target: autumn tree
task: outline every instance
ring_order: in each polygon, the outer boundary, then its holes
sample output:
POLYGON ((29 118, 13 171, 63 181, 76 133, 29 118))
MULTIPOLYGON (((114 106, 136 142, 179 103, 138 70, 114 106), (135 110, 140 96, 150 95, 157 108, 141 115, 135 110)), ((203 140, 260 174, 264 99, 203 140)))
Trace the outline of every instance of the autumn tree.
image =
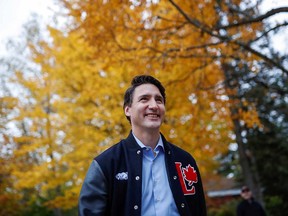
MULTIPOLYGON (((231 1, 110 1, 90 0, 85 1, 59 0, 59 11, 55 12, 59 22, 50 25, 46 28, 48 36, 41 37, 35 25, 26 28, 31 33, 26 35, 27 58, 33 66, 17 68, 14 81, 24 89, 17 107, 19 112, 15 120, 22 135, 14 138, 13 160, 15 160, 12 174, 15 179, 15 188, 28 194, 35 200, 43 200, 41 204, 53 210, 55 215, 64 215, 66 209, 73 209, 77 204, 78 193, 85 173, 93 157, 128 134, 130 127, 124 116, 122 108, 122 96, 132 77, 138 74, 151 74, 160 79, 167 88, 167 117, 161 131, 167 135, 169 140, 191 152, 197 160, 205 182, 213 178, 219 164, 217 160, 228 151, 229 144, 237 141, 240 150, 246 145, 241 134, 244 128, 261 127, 257 111, 257 100, 248 100, 242 90, 250 79, 255 81, 255 74, 263 74, 268 68, 277 70, 287 76, 286 59, 268 49, 260 49, 268 44, 265 36, 286 26, 286 22, 267 27, 263 25, 264 20, 278 13, 287 12, 287 8, 273 9, 264 14, 259 13, 258 8, 260 1, 250 2, 237 0, 231 1)), ((259 192, 260 184, 251 180, 255 177, 249 165, 241 164, 246 178, 259 192)), ((245 153, 239 151, 240 157, 246 160, 245 153)))
MULTIPOLYGON (((62 139, 62 121, 54 110, 55 92, 53 88, 53 81, 50 77, 46 76, 47 70, 52 69, 53 62, 48 58, 40 65, 37 64, 38 55, 34 60, 32 54, 36 52, 43 54, 44 46, 40 43, 43 39, 37 21, 34 19, 26 24, 25 37, 26 41, 21 40, 21 46, 14 46, 19 44, 10 44, 10 46, 21 52, 21 59, 18 54, 5 60, 5 64, 10 66, 10 76, 9 83, 14 89, 14 94, 18 95, 18 100, 14 104, 13 111, 7 114, 12 116, 11 121, 14 128, 14 136, 9 136, 2 151, 8 146, 12 147, 5 157, 1 157, 1 162, 3 161, 9 171, 10 186, 16 196, 14 202, 22 207, 18 209, 14 209, 18 214, 25 215, 44 215, 54 212, 54 215, 62 215, 62 209, 65 210, 65 204, 62 203, 60 208, 47 202, 60 197, 70 188, 65 175, 72 175, 67 173, 67 164, 61 161, 61 156, 70 151, 68 144, 59 145, 62 139)), ((69 181, 73 181, 73 178, 69 177, 69 181)), ((72 202, 71 196, 67 195, 72 202)), ((48 57, 48 52, 44 55, 48 57)), ((69 209, 71 208, 69 202, 69 209)), ((10 188, 6 187, 6 190, 10 188)))
POLYGON ((273 74, 268 72, 261 75, 263 76, 258 76, 257 80, 254 84, 253 88, 247 89, 245 96, 251 100, 257 100, 257 109, 263 126, 261 129, 253 128, 245 128, 246 133, 245 137, 248 145, 251 149, 256 159, 256 165, 264 190, 267 208, 271 215, 281 215, 288 209, 287 202, 287 187, 286 183, 287 175, 286 169, 288 161, 287 151, 288 149, 287 143, 288 139, 287 133, 288 125, 287 104, 288 88, 288 77, 283 75, 280 71, 273 71, 273 74))
MULTIPOLYGON (((167 121, 172 125, 171 136, 182 139, 186 146, 193 146, 193 152, 197 154, 197 148, 194 143, 200 143, 208 149, 220 150, 214 147, 209 146, 210 141, 196 135, 211 133, 208 129, 210 124, 203 119, 212 120, 209 110, 218 110, 225 107, 224 115, 231 114, 231 118, 238 145, 240 160, 245 178, 245 182, 252 187, 257 197, 262 201, 260 180, 255 169, 254 158, 251 165, 248 161, 245 144, 242 137, 243 125, 249 127, 261 127, 256 108, 256 101, 248 101, 240 91, 249 79, 257 79, 256 73, 266 73, 267 68, 281 71, 283 75, 288 75, 285 66, 287 59, 270 49, 268 36, 287 26, 286 22, 275 24, 274 26, 264 25, 266 19, 279 13, 287 13, 287 7, 271 9, 265 13, 260 14, 258 7, 262 1, 247 2, 243 1, 211 1, 207 2, 197 1, 189 2, 188 1, 143 1, 127 3, 103 2, 96 1, 94 5, 89 2, 82 3, 67 1, 62 1, 71 16, 75 18, 75 30, 84 29, 85 36, 91 45, 97 46, 96 38, 105 37, 109 42, 105 52, 116 53, 118 58, 129 63, 131 68, 135 64, 142 69, 144 73, 154 73, 161 77, 169 71, 169 77, 165 76, 164 80, 175 89, 182 89, 183 96, 176 97, 175 91, 170 94, 174 101, 167 121), (189 138, 180 132, 185 132, 189 131, 196 133, 189 138), (196 107, 201 107, 200 112, 189 100, 197 101, 196 107), (141 60, 134 64, 131 56, 141 60), (229 101, 223 100, 224 96, 229 96, 229 101), (186 98, 187 105, 179 98, 186 98), (100 9, 103 13, 97 13, 96 8, 100 9), (234 81, 233 87, 227 83, 234 81), (194 109, 187 112, 187 107, 194 109), (216 97, 215 91, 219 93, 216 97), (114 8, 112 11, 107 8, 114 8), (125 31, 125 35, 120 33, 125 31)), ((214 121, 221 128, 221 122, 214 121)), ((207 153, 203 148, 199 147, 201 151, 207 153)), ((215 137, 211 135, 215 145, 215 137)), ((212 132, 219 132, 218 128, 212 132)), ((229 136, 222 133, 222 137, 229 136)))
MULTIPOLYGON (((67 10, 69 15, 74 18, 73 32, 83 30, 84 36, 91 45, 101 47, 96 39, 104 36, 108 42, 105 50, 100 53, 109 52, 115 58, 127 62, 132 68, 135 63, 138 68, 142 68, 144 73, 155 73, 160 77, 169 72, 169 77, 165 76, 164 80, 175 89, 182 89, 183 96, 177 98, 186 98, 187 104, 179 103, 175 94, 171 93, 173 100, 169 123, 174 126, 172 131, 177 139, 184 137, 188 140, 182 142, 192 145, 193 141, 198 143, 197 135, 189 138, 182 135, 180 131, 192 131, 198 134, 205 133, 205 127, 210 124, 202 120, 211 118, 208 114, 211 109, 218 110, 217 106, 225 108, 224 114, 231 113, 231 118, 234 122, 234 128, 239 149, 239 154, 243 161, 242 167, 248 184, 255 190, 257 197, 261 198, 259 181, 252 171, 242 150, 244 146, 241 135, 241 128, 236 129, 242 119, 249 126, 260 125, 254 103, 250 103, 238 95, 241 83, 245 84, 245 74, 240 71, 248 70, 251 74, 261 72, 263 66, 280 70, 287 75, 284 61, 280 61, 282 57, 267 49, 266 36, 286 26, 286 22, 270 26, 263 26, 264 21, 275 14, 288 12, 286 7, 271 10, 263 14, 259 13, 258 7, 262 1, 249 2, 241 1, 211 1, 207 2, 199 1, 188 2, 187 1, 134 1, 130 3, 116 2, 106 2, 96 1, 92 4, 88 2, 61 1, 67 10), (193 111, 186 112, 187 107, 192 107, 188 97, 198 99, 196 106, 204 108, 206 115, 201 116, 195 107, 193 111), (231 89, 227 84, 235 74, 242 80, 234 80, 237 84, 231 89), (235 71, 231 70, 225 72, 225 65, 231 65, 231 68, 239 68, 235 71), (193 130, 187 128, 183 129, 184 124, 193 125, 193 130), (227 96, 231 97, 229 101, 220 101, 227 96), (199 119, 192 118, 190 114, 196 114, 199 119), (132 57, 142 60, 134 63, 132 57), (173 115, 173 110, 177 110, 177 114, 173 115), (217 99, 215 92, 220 92, 217 99), (111 53, 118 53, 115 57, 111 53), (201 103, 203 97, 205 105, 201 103)), ((200 139, 202 145, 208 141, 200 139)))
POLYGON ((11 175, 11 154, 13 146, 10 142, 12 138, 11 135, 11 131, 9 125, 13 116, 13 112, 14 108, 17 103, 17 98, 12 95, 10 86, 8 84, 9 77, 3 72, 9 69, 4 63, 4 59, 0 59, 1 64, 0 75, 0 174, 0 189, 1 193, 0 198, 1 205, 6 207, 2 207, 0 211, 0 215, 8 215, 15 216, 20 215, 18 209, 22 209, 20 204, 16 201, 19 199, 19 194, 15 193, 15 190, 12 183, 13 179, 11 175))

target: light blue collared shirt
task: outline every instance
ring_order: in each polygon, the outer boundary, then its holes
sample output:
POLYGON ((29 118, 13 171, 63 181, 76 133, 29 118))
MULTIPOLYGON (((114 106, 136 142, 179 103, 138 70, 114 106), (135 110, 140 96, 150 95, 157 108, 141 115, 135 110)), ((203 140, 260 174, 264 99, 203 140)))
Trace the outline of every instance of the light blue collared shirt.
POLYGON ((152 148, 144 145, 133 133, 134 137, 141 148, 143 148, 142 175, 142 197, 141 216, 179 216, 178 210, 175 203, 169 184, 166 170, 165 161, 165 156, 163 142, 161 136, 153 152, 152 148))

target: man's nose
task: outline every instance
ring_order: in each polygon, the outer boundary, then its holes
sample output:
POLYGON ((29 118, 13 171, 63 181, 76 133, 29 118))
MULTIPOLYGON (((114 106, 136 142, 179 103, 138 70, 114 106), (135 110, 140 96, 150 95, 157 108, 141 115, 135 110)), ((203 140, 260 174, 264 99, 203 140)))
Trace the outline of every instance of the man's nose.
POLYGON ((156 100, 155 99, 151 99, 149 103, 149 107, 150 109, 154 109, 158 108, 158 105, 156 100))

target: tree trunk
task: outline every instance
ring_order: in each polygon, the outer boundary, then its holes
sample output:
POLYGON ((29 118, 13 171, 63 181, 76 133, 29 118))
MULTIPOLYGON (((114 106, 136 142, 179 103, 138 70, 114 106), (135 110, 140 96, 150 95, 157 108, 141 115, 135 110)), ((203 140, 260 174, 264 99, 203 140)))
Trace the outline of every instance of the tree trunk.
MULTIPOLYGON (((244 184, 248 186, 252 191, 255 198, 257 200, 264 206, 263 195, 261 190, 261 186, 257 169, 256 168, 255 160, 252 154, 246 146, 246 145, 243 141, 241 133, 242 132, 239 120, 235 119, 236 120, 233 120, 234 127, 234 131, 236 136, 236 141, 238 145, 239 162, 242 169, 242 173, 244 178, 244 184)), ((231 110, 232 116, 234 115, 235 111, 231 110)))
MULTIPOLYGON (((238 145, 239 162, 241 167, 244 180, 243 184, 247 185, 251 189, 256 200, 257 200, 264 206, 263 196, 259 177, 254 157, 251 151, 249 151, 248 144, 244 143, 242 135, 243 128, 240 123, 239 117, 239 110, 240 106, 239 105, 240 101, 237 103, 231 103, 230 107, 231 117, 233 122, 235 135, 236 135, 236 142, 238 145)), ((238 88, 239 84, 237 78, 233 77, 233 68, 227 64, 222 64, 223 70, 225 76, 226 82, 226 88, 231 91, 227 92, 234 92, 234 95, 228 95, 230 100, 230 101, 235 100, 239 100, 240 96, 236 92, 238 92, 238 88)))

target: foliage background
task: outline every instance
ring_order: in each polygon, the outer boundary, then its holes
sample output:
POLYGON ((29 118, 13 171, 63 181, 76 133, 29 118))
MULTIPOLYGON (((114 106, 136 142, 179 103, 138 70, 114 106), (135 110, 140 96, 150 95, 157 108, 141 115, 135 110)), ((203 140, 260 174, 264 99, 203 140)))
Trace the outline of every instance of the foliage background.
POLYGON ((13 55, 1 59, 1 108, 0 112, 1 150, 1 201, 4 205, 0 215, 76 215, 77 199, 86 171, 93 157, 128 135, 130 128, 122 110, 122 97, 132 77, 139 74, 150 74, 161 80, 167 91, 167 115, 162 131, 170 141, 187 150, 196 158, 204 181, 205 191, 220 188, 222 176, 234 179, 235 185, 248 184, 261 202, 266 204, 267 210, 271 215, 280 215, 287 207, 287 157, 287 87, 287 54, 276 52, 270 42, 271 38, 287 28, 287 19, 278 23, 267 23, 268 18, 288 12, 288 7, 274 8, 266 13, 260 13, 258 8, 262 1, 221 0, 197 1, 138 1, 58 0, 53 23, 43 27, 36 16, 25 25, 25 32, 21 39, 9 42, 10 50, 13 55))

